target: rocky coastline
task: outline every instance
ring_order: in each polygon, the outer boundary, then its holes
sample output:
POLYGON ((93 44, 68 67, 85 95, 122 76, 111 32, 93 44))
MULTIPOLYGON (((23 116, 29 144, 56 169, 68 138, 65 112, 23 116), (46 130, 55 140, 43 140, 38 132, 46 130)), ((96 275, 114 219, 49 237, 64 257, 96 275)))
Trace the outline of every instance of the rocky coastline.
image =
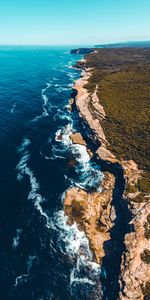
MULTIPOLYGON (((99 141, 99 145, 94 153, 89 149, 91 156, 96 155, 101 162, 108 166, 104 173, 104 178, 101 192, 90 193, 78 188, 69 189, 66 193, 64 204, 64 209, 67 216, 68 214, 68 221, 71 225, 75 221, 80 230, 84 231, 89 239, 90 247, 93 253, 94 260, 98 263, 102 265, 103 257, 107 257, 109 250, 105 249, 104 245, 111 240, 111 230, 117 217, 117 212, 112 204, 113 195, 115 187, 115 177, 108 169, 119 165, 122 169, 125 182, 125 188, 123 192, 123 200, 132 216, 129 222, 125 222, 125 234, 123 242, 124 251, 121 254, 120 271, 118 279, 119 289, 118 299, 125 300, 144 300, 150 298, 145 298, 147 294, 143 292, 150 281, 150 265, 142 260, 141 257, 145 249, 150 249, 150 241, 145 238, 145 233, 144 229, 150 210, 150 203, 134 201, 140 192, 131 190, 131 187, 135 185, 140 177, 142 170, 139 170, 138 165, 132 160, 127 160, 118 159, 109 149, 109 143, 102 127, 103 121, 106 117, 105 111, 97 95, 97 87, 93 94, 88 93, 86 86, 93 70, 86 67, 86 59, 77 62, 77 68, 82 69, 82 77, 75 82, 74 88, 77 92, 75 99, 70 102, 70 107, 75 104, 80 117, 87 125, 93 133, 93 136, 99 141), (130 185, 130 191, 127 189, 130 185)), ((87 146, 86 142, 80 134, 78 132, 71 138, 74 143, 80 143, 87 146)))

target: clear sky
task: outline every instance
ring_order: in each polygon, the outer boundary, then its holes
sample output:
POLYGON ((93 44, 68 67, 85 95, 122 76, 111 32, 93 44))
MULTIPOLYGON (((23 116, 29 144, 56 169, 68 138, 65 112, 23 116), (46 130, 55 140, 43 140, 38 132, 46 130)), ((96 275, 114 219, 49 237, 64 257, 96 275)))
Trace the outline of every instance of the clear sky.
POLYGON ((73 45, 78 44, 89 44, 93 45, 99 43, 106 43, 122 41, 137 40, 150 40, 150 0, 0 0, 0 44, 46 44, 51 45, 68 44, 73 45))

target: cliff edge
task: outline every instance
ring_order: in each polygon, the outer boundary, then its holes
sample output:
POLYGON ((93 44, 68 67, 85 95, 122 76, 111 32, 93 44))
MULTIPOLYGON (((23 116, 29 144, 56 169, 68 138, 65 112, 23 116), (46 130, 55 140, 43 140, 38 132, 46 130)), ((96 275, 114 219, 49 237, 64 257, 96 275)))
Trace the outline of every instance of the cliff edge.
MULTIPOLYGON (((131 220, 127 226, 131 229, 126 233, 124 241, 125 249, 122 255, 119 280, 120 288, 119 299, 126 300, 124 299, 137 300, 150 299, 150 194, 150 173, 149 169, 150 163, 147 154, 147 144, 140 146, 143 150, 144 156, 143 158, 138 146, 137 138, 141 139, 141 126, 144 126, 142 136, 148 144, 147 136, 149 128, 146 122, 149 111, 148 103, 149 99, 148 93, 142 89, 142 101, 140 109, 137 110, 135 99, 140 92, 141 84, 146 85, 148 81, 150 52, 148 49, 116 49, 99 49, 97 53, 89 54, 84 62, 82 77, 76 81, 74 87, 77 91, 77 95, 75 101, 80 116, 87 124, 100 144, 97 149, 95 154, 100 158, 100 160, 112 165, 119 164, 123 171, 125 182, 125 187, 123 198, 127 205, 132 215, 131 220), (123 99, 124 99, 124 87, 128 93, 128 102, 124 102, 127 107, 128 116, 121 108, 123 99), (132 115, 134 108, 137 113, 136 118, 132 115), (131 122, 131 128, 128 128, 129 122, 131 122), (115 100, 117 105, 113 107, 115 100), (129 137, 133 135, 132 141, 129 137), (126 79, 127 74, 130 80, 126 79), (143 67, 145 71, 143 76, 143 67), (145 119, 143 118, 146 111, 145 119), (117 95, 118 85, 119 90, 117 95), (128 120, 125 120, 124 115, 128 120)), ((85 231, 90 243, 96 262, 101 263, 102 259, 106 254, 103 248, 104 241, 110 239, 110 230, 113 225, 110 210, 114 185, 114 178, 111 173, 106 172, 102 193, 97 193, 89 194, 81 189, 75 188, 67 191, 64 205, 65 211, 69 218, 70 223, 76 221, 80 229, 85 231)))

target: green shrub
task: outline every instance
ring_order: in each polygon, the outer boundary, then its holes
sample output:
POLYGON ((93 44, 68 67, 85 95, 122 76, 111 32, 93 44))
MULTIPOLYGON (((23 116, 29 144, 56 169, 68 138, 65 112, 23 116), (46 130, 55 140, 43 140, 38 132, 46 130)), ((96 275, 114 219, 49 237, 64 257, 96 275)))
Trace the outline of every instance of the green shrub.
POLYGON ((136 193, 137 191, 137 187, 135 185, 131 184, 127 184, 126 187, 126 192, 129 193, 136 193))
POLYGON ((141 203, 145 201, 144 195, 141 193, 136 196, 137 197, 132 198, 132 201, 137 203, 141 203))
MULTIPOLYGON (((91 76, 86 86, 92 94, 97 84, 98 86, 97 94, 100 100, 100 102, 104 107, 107 117, 102 124, 106 137, 110 144, 110 150, 120 159, 133 159, 139 166, 139 168, 146 171, 139 183, 139 188, 141 192, 148 193, 150 192, 150 173, 146 170, 150 170, 150 159, 149 155, 150 143, 150 124, 149 120, 150 116, 150 83, 150 53, 149 49, 143 48, 144 49, 137 48, 123 49, 97 49, 97 53, 90 54, 86 56, 87 60, 87 66, 93 68, 91 76)), ((94 108, 91 106, 93 114, 94 116, 94 108)), ((98 119, 98 115, 95 115, 98 119)))
POLYGON ((142 288, 143 295, 145 296, 144 299, 145 300, 150 300, 150 282, 146 282, 145 286, 143 287, 142 288))
POLYGON ((146 193, 150 193, 150 173, 148 172, 144 172, 142 175, 142 176, 138 181, 137 185, 139 190, 142 192, 146 193))
POLYGON ((145 230, 144 235, 146 239, 150 239, 150 213, 147 217, 147 221, 144 226, 145 230))
POLYGON ((149 213, 147 217, 147 221, 150 225, 150 214, 149 213))
POLYGON ((149 264, 150 262, 150 250, 146 249, 140 254, 141 259, 144 263, 149 264))

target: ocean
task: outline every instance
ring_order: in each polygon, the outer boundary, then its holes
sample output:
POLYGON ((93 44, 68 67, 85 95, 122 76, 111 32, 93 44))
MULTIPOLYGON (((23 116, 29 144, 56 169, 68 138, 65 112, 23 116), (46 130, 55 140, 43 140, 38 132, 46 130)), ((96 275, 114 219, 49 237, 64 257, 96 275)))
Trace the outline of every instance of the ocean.
POLYGON ((70 133, 80 131, 80 127, 77 114, 69 112, 68 102, 71 96, 74 81, 81 76, 81 71, 71 67, 83 56, 70 54, 71 47, 40 47, 0 46, 0 53, 0 151, 1 181, 0 214, 0 300, 36 300, 101 299, 100 266, 95 263, 89 247, 89 243, 84 233, 79 231, 76 224, 69 226, 63 210, 63 203, 66 190, 74 185, 89 190, 93 189, 97 190, 103 175, 99 167, 91 160, 84 146, 72 144, 69 138, 70 133), (76 160, 75 166, 71 168, 70 160, 76 160), (62 140, 58 139, 61 134, 62 140))

